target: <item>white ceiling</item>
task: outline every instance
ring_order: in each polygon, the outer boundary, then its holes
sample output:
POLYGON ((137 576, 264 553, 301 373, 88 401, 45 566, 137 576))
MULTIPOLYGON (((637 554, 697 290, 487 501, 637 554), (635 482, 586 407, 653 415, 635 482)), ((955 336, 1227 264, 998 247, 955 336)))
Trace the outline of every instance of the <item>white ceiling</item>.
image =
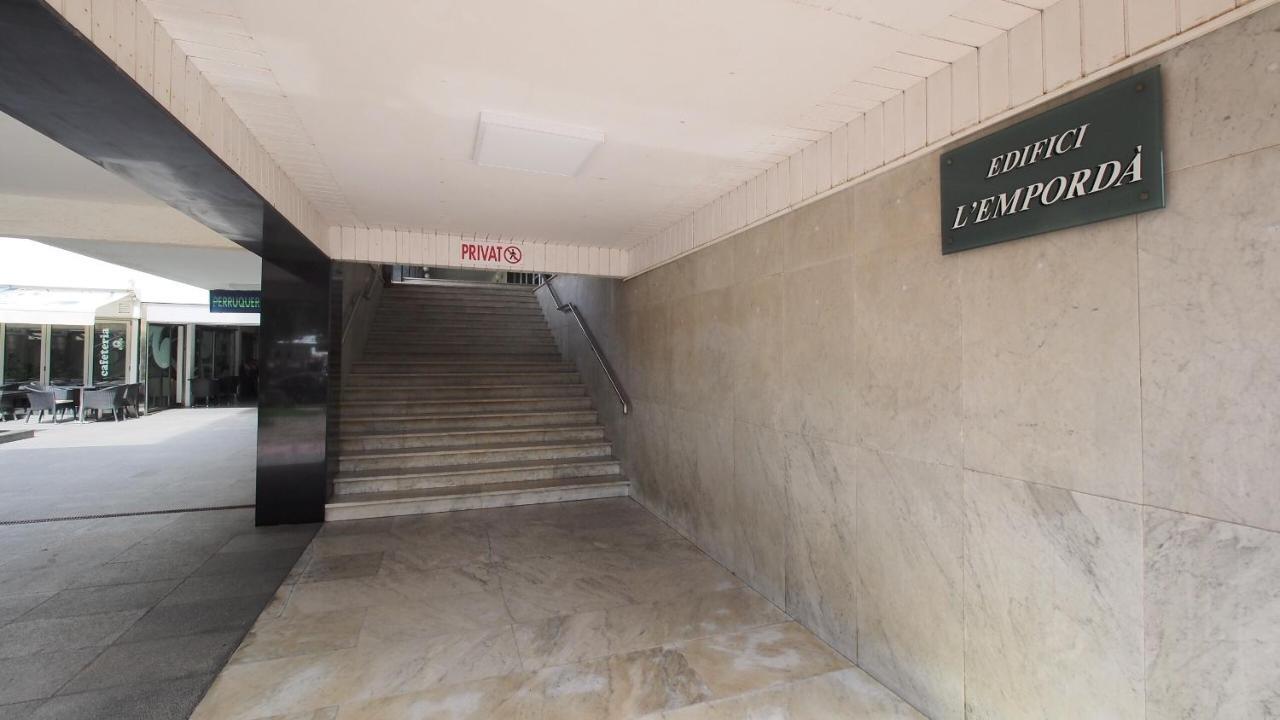
POLYGON ((148 7, 329 221, 628 248, 948 62, 1032 14, 1040 0, 699 0, 604 1, 596 0, 384 0, 374 3, 317 2, 313 0, 147 0, 148 7), (483 110, 600 129, 608 136, 577 176, 569 178, 478 166, 472 159, 478 117, 483 110))

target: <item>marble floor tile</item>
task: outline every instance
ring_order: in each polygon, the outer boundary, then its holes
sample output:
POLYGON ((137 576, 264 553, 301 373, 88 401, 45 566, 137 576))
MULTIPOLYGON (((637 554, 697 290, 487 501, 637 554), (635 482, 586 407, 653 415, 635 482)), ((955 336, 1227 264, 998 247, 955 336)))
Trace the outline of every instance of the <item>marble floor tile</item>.
POLYGON ((629 499, 454 513, 320 531, 310 564, 291 576, 192 715, 195 720, 439 720, 603 720, 649 716, 774 688, 795 708, 821 713, 823 698, 858 698, 855 707, 888 708, 883 717, 900 717, 887 690, 862 678, 832 678, 832 689, 786 696, 785 686, 850 668, 849 663, 767 600, 629 499), (440 567, 417 559, 432 552, 431 538, 452 527, 493 540, 495 551, 483 561, 440 567), (305 583, 307 569, 319 562, 362 553, 382 558, 376 574, 305 583))
POLYGON ((307 613, 412 602, 431 597, 466 594, 496 588, 498 576, 491 565, 480 564, 420 571, 383 566, 377 574, 366 578, 355 578, 309 583, 299 583, 292 591, 289 601, 289 610, 307 613))
POLYGON ((644 720, 721 720, 816 720, 830 718, 846 718, 850 720, 927 720, 924 716, 858 668, 847 668, 807 679, 721 700, 692 705, 655 716, 646 716, 644 720))
POLYGON ((329 555, 313 558, 302 572, 299 582, 305 583, 365 577, 376 575, 381 567, 384 553, 380 551, 342 555, 329 555))
POLYGON ((356 646, 367 611, 364 607, 309 614, 296 613, 277 618, 262 616, 246 636, 231 659, 230 663, 248 663, 284 657, 330 652, 350 648, 356 646))
POLYGON ((729 633, 781 622, 787 619, 783 613, 757 593, 747 587, 688 596, 668 601, 625 606, 552 618, 515 626, 515 634, 525 668, 534 670, 550 666, 580 662, 615 654, 718 634, 729 633))
POLYGON ((731 634, 711 636, 677 645, 690 664, 718 697, 726 697, 785 682, 801 679, 852 666, 849 662, 796 622, 786 622, 731 634))

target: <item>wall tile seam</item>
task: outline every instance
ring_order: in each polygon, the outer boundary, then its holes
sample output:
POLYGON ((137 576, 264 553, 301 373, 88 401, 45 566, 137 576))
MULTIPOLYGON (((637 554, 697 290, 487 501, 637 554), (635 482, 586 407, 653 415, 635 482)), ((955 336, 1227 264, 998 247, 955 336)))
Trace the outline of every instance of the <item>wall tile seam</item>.
MULTIPOLYGON (((1081 75, 1028 101, 981 120, 913 152, 883 163, 826 191, 785 205, 778 210, 742 227, 666 258, 657 260, 644 268, 631 268, 624 280, 631 279, 746 231, 838 192, 846 190, 914 160, 940 150, 951 144, 979 134, 1005 121, 1053 100, 1111 76, 1119 74, 1141 63, 1163 54, 1227 25, 1256 13, 1280 1, 1276 0, 1252 0, 1224 11, 1176 34, 1087 74, 1083 74, 1083 53, 1081 53, 1081 75)), ((654 254, 652 248, 670 228, 629 248, 634 257, 654 254)), ((1042 41, 1042 58, 1046 50, 1042 41)))

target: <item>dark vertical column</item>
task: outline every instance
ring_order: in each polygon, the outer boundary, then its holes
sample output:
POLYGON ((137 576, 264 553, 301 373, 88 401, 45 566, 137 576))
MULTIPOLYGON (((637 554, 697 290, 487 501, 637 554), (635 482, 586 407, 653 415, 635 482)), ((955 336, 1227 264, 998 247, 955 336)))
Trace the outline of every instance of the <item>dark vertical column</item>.
POLYGON ((340 374, 340 366, 330 354, 340 340, 341 311, 331 318, 331 261, 143 89, 48 6, 38 0, 0 0, 0 110, 131 182, 262 258, 262 305, 260 347, 257 522, 263 524, 322 521, 331 475, 329 444, 336 435, 336 415, 330 414, 329 381, 340 374))
POLYGON ((258 524, 322 522, 329 475, 328 450, 329 434, 329 381, 331 362, 330 349, 336 342, 331 324, 330 260, 270 206, 265 207, 263 224, 261 349, 256 516, 258 524))

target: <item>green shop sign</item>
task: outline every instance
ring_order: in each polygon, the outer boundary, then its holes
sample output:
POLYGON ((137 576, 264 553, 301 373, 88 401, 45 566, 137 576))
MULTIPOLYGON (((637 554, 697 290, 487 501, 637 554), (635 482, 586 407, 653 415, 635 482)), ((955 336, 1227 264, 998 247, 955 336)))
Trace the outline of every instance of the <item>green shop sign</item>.
POLYGON ((1157 66, 941 155, 942 253, 946 254, 1145 211, 1165 207, 1161 82, 1157 66))
POLYGON ((261 291, 225 290, 210 290, 209 309, 211 313, 261 313, 261 291))

